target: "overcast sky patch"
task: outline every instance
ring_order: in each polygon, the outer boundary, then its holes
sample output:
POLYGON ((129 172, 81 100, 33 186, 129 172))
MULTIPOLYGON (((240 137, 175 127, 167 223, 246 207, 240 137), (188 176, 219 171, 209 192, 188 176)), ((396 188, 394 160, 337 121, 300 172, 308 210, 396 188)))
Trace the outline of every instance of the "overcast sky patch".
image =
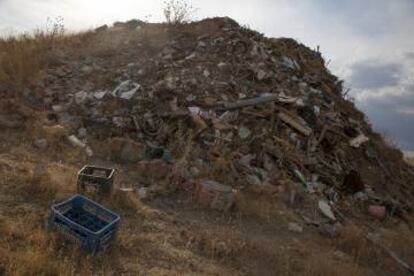
POLYGON ((352 73, 350 80, 354 88, 361 89, 373 89, 385 87, 390 86, 394 86, 398 84, 402 73, 402 68, 400 64, 394 63, 383 63, 366 61, 362 61, 352 65, 351 69, 352 73))

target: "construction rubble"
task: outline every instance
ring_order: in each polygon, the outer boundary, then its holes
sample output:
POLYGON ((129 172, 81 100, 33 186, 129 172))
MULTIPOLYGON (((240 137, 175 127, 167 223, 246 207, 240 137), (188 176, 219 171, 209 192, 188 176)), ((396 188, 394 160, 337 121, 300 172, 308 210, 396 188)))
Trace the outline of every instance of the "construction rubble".
MULTIPOLYGON (((287 203, 300 209, 306 222, 319 224, 320 232, 332 237, 337 236, 338 222, 349 216, 364 216, 382 220, 391 216, 402 217, 413 208, 414 187, 411 183, 414 171, 403 163, 401 152, 388 146, 378 134, 374 133, 361 112, 357 110, 352 102, 344 99, 342 81, 329 72, 320 53, 287 38, 266 38, 261 34, 245 28, 228 18, 213 18, 180 27, 171 27, 154 24, 142 24, 139 29, 121 25, 114 28, 99 28, 93 36, 110 36, 112 32, 137 34, 137 39, 126 45, 120 44, 109 59, 106 52, 81 58, 64 60, 49 69, 45 77, 31 86, 25 100, 32 110, 47 110, 33 144, 41 151, 54 150, 53 145, 60 143, 79 148, 89 160, 109 160, 116 164, 123 164, 140 178, 134 189, 139 197, 144 198, 163 189, 171 193, 180 191, 194 195, 201 205, 227 212, 237 207, 236 196, 239 192, 275 195, 289 191, 287 203), (164 33, 157 39, 147 41, 141 33, 152 28, 162 29, 164 33)), ((20 127, 19 120, 26 115, 20 113, 11 119, 0 114, 0 126, 10 128, 20 127)), ((291 231, 302 232, 301 225, 290 224, 291 231)))

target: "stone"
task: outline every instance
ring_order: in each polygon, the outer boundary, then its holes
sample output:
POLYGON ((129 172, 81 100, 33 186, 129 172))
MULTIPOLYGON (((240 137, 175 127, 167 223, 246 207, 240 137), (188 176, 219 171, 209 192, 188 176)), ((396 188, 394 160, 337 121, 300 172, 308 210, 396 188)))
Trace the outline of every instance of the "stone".
POLYGON ((288 226, 289 231, 298 233, 302 233, 303 231, 303 227, 300 225, 296 223, 289 223, 288 226))
POLYGON ((78 129, 78 136, 82 138, 86 138, 87 134, 87 130, 85 128, 82 128, 78 129))
POLYGON ((268 76, 267 72, 261 69, 257 71, 256 73, 257 81, 258 79, 260 81, 264 79, 268 76))
POLYGON ((239 133, 239 137, 242 139, 245 139, 249 137, 251 133, 251 131, 247 128, 242 126, 241 128, 240 126, 238 133, 239 133))
POLYGON ((85 74, 89 74, 93 72, 94 70, 93 66, 88 65, 84 65, 83 67, 82 65, 81 71, 85 74))
POLYGON ((217 65, 219 69, 223 69, 227 68, 228 65, 226 63, 222 62, 219 62, 221 63, 217 63, 219 64, 217 65))
POLYGON ((102 100, 106 95, 108 92, 106 91, 99 91, 94 93, 94 98, 98 100, 102 100))
POLYGON ((221 211, 227 211, 233 206, 235 198, 233 191, 231 187, 217 182, 212 180, 204 180, 196 183, 196 197, 199 203, 209 208, 221 211))
POLYGON ((202 48, 205 47, 206 47, 206 43, 202 41, 199 41, 197 46, 202 48))
POLYGON ((138 191, 138 195, 141 200, 143 200, 147 199, 149 194, 148 189, 147 187, 141 187, 138 191))
POLYGON ((80 91, 76 93, 74 99, 75 99, 75 103, 79 105, 84 104, 86 101, 88 97, 88 93, 84 91, 80 91))
POLYGON ((53 111, 57 113, 60 113, 66 111, 66 110, 65 106, 61 105, 53 105, 52 108, 53 111))
POLYGON ((47 149, 48 147, 48 143, 46 139, 42 138, 43 139, 38 139, 34 141, 34 146, 39 149, 43 151, 47 149))
POLYGON ((206 69, 203 71, 203 75, 207 78, 210 76, 210 72, 206 69))

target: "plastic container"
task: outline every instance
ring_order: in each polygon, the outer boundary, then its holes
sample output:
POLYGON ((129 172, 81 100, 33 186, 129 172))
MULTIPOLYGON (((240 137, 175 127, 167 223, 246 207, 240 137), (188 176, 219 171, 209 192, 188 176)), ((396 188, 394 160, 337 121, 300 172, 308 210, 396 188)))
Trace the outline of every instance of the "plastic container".
POLYGON ((112 190, 113 186, 115 170, 111 168, 107 168, 85 165, 78 173, 78 180, 77 184, 78 192, 79 193, 92 190, 97 191, 104 194, 110 194, 112 190))
POLYGON ((115 239, 120 220, 119 214, 118 215, 95 202, 81 195, 76 195, 61 203, 57 204, 51 206, 51 211, 48 223, 48 228, 51 230, 56 230, 63 234, 65 237, 80 244, 82 248, 90 252, 97 252, 106 248, 111 241, 115 239))

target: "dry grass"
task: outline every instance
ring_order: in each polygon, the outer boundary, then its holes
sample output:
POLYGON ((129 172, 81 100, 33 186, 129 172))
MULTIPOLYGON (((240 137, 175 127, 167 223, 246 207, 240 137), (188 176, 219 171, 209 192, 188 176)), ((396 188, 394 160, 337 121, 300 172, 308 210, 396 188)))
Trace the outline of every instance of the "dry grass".
POLYGON ((56 48, 58 44, 63 41, 63 36, 56 34, 39 31, 32 35, 25 34, 15 37, 11 37, 0 40, 0 81, 10 87, 20 91, 27 85, 41 75, 42 71, 47 66, 47 53, 52 49, 56 48))
POLYGON ((342 229, 339 244, 340 249, 345 252, 349 255, 357 262, 368 262, 379 259, 382 253, 380 248, 367 239, 364 233, 359 229, 355 226, 351 225, 347 225, 342 229))
POLYGON ((305 275, 312 276, 323 276, 327 275, 334 276, 353 276, 366 275, 366 273, 357 263, 353 262, 345 262, 342 260, 335 259, 335 252, 321 252, 310 255, 306 262, 305 275))
POLYGON ((36 30, 35 32, 0 38, 0 83, 8 89, 14 92, 20 93, 32 83, 45 74, 45 70, 52 64, 60 63, 65 51, 72 51, 87 41, 90 33, 83 33, 65 34, 63 26, 56 24, 45 30, 36 30))

